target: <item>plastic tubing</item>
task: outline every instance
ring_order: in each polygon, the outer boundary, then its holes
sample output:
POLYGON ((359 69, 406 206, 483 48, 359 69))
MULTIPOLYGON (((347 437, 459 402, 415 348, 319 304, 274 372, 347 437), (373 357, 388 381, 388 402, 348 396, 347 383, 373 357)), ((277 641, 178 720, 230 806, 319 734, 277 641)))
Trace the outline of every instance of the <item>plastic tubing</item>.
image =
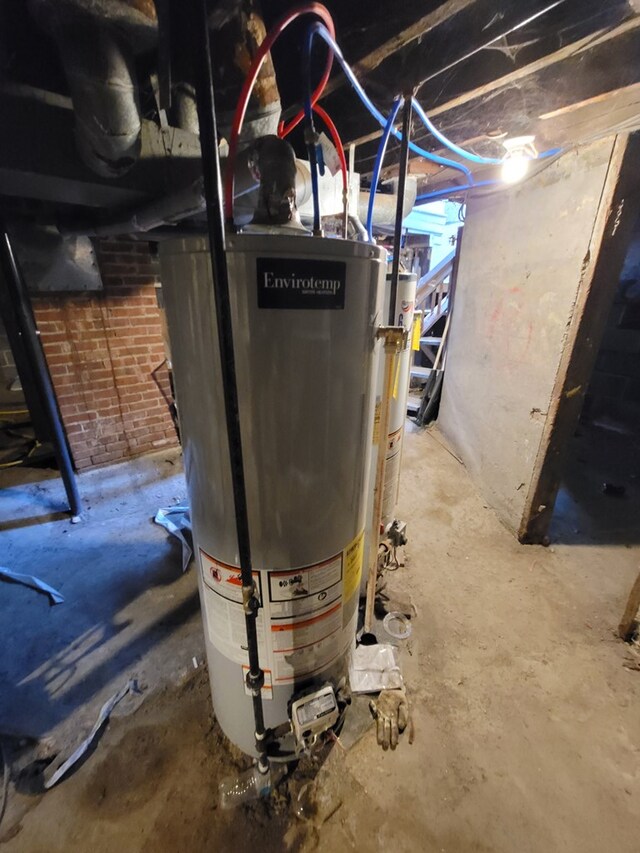
POLYGON ((373 240, 373 214, 376 191, 385 154, 388 141, 390 135, 399 110, 403 102, 403 98, 398 96, 394 101, 385 125, 378 149, 372 175, 367 214, 366 227, 367 232, 371 241, 373 240))
POLYGON ((413 108, 416 113, 427 130, 444 146, 464 159, 478 164, 497 165, 502 163, 502 159, 483 157, 472 153, 460 147, 447 138, 443 133, 436 128, 426 114, 421 106, 415 98, 412 98, 413 108))
POLYGON ((416 199, 416 203, 424 203, 441 197, 452 196, 460 192, 478 188, 499 183, 499 181, 491 180, 485 180, 483 181, 479 181, 473 184, 463 185, 457 186, 435 191, 417 196, 416 199))
MULTIPOLYGON (((504 159, 498 158, 490 158, 477 155, 462 148, 451 141, 440 131, 433 124, 415 98, 413 99, 413 108, 425 127, 437 140, 451 151, 468 160, 477 164, 496 165, 501 165, 504 159)), ((561 148, 553 148, 540 153, 533 159, 543 159, 560 154, 564 150, 561 148)))
MULTIPOLYGON (((225 214, 228 221, 233 221, 233 192, 235 164, 237 156, 240 132, 247 108, 250 95, 264 59, 286 27, 301 15, 314 14, 323 20, 332 39, 335 33, 332 17, 326 7, 319 3, 313 2, 296 7, 286 14, 275 24, 259 47, 245 79, 234 114, 229 141, 229 151, 225 178, 224 197, 225 214)), ((312 102, 318 99, 325 87, 330 74, 334 54, 330 52, 324 74, 312 97, 312 102)), ((288 133, 302 118, 304 113, 300 113, 283 129, 288 133)))
MULTIPOLYGON (((309 29, 312 36, 318 35, 332 48, 335 58, 339 63, 353 88, 365 107, 376 121, 384 128, 386 124, 386 119, 370 100, 342 53, 333 36, 322 23, 313 23, 309 29)), ((409 148, 417 154, 438 164, 452 168, 463 173, 469 183, 474 182, 470 170, 465 166, 457 162, 440 156, 421 148, 416 144, 410 141, 409 148)), ((393 128, 391 132, 399 141, 402 137, 401 132, 393 128)))

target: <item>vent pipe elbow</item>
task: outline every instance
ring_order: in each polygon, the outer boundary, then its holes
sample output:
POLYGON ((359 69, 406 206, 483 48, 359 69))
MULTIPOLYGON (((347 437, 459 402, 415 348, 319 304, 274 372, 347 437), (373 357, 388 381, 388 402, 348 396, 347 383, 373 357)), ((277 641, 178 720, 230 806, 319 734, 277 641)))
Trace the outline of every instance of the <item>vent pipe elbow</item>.
POLYGON ((116 178, 124 174, 135 164, 141 150, 141 122, 133 54, 135 43, 147 45, 156 33, 156 20, 125 3, 110 1, 97 7, 74 0, 29 0, 31 13, 42 29, 55 40, 68 84, 75 115, 76 146, 83 161, 93 172, 108 178, 116 178))
POLYGON ((83 162, 96 173, 106 178, 115 178, 125 174, 135 163, 141 150, 141 123, 138 100, 138 93, 131 52, 127 45, 119 40, 108 28, 89 23, 68 27, 58 31, 58 43, 71 94, 75 115, 76 144, 83 162))

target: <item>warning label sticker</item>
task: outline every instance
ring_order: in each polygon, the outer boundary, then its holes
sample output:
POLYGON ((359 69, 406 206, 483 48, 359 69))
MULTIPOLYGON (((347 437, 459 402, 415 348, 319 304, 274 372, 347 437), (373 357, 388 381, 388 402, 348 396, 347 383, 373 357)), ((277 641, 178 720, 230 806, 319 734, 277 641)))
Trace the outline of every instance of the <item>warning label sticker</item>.
POLYGON ((364 553, 364 529, 345 550, 344 573, 343 599, 346 603, 359 588, 361 579, 364 553))
POLYGON ((343 651, 344 639, 342 632, 342 601, 340 599, 322 612, 305 619, 292 618, 285 620, 272 620, 270 627, 276 683, 284 683, 310 675, 329 665, 343 651))
MULTIPOLYGON (((200 548, 200 554, 203 579, 206 585, 215 592, 230 601, 242 604, 242 589, 241 570, 235 566, 230 566, 211 557, 200 548)), ((253 571, 252 575, 260 602, 262 603, 260 572, 253 571)))
MULTIPOLYGON (((257 614, 257 629, 260 664, 266 674, 263 694, 267 699, 273 695, 273 685, 288 683, 321 671, 343 654, 353 639, 351 629, 344 631, 357 613, 357 594, 362 570, 364 535, 363 530, 343 551, 319 563, 300 567, 252 572, 261 604, 257 614)), ((226 657, 248 668, 245 616, 242 603, 242 586, 239 568, 226 564, 199 550, 204 583, 203 597, 206 628, 210 642, 226 657)))
MULTIPOLYGON (((242 605, 227 599, 205 585, 203 592, 205 621, 210 642, 225 656, 236 663, 248 665, 248 653, 246 635, 245 615, 242 605)), ((260 609, 256 619, 259 652, 261 664, 267 665, 269 660, 269 650, 265 642, 264 621, 264 611, 260 609)))
POLYGON ((304 616, 326 608, 328 604, 340 598, 341 588, 343 555, 341 553, 321 563, 292 570, 268 572, 270 611, 272 617, 304 616))

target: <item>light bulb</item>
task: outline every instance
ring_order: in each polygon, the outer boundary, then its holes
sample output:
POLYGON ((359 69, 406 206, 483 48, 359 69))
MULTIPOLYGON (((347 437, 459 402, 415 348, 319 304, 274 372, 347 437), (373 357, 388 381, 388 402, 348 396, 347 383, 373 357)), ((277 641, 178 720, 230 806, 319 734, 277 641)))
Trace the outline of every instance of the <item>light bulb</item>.
POLYGON ((534 145, 535 136, 522 136, 503 140, 503 144, 506 150, 502 163, 502 180, 507 183, 514 183, 524 178, 528 172, 530 161, 537 157, 537 151, 534 145))
POLYGON ((501 174, 502 180, 506 183, 514 183, 524 178, 528 171, 529 167, 529 159, 523 153, 515 152, 511 154, 507 154, 503 160, 501 174))

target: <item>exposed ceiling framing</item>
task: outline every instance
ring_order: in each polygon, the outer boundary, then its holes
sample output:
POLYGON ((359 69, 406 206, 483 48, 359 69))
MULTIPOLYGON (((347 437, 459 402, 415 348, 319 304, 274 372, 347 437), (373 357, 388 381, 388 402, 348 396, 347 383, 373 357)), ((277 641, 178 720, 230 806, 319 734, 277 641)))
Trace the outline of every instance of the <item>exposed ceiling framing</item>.
MULTIPOLYGON (((387 0, 324 0, 335 18, 338 42, 375 104, 385 113, 397 93, 413 90, 428 114, 450 139, 481 154, 501 156, 504 135, 535 134, 538 148, 574 146, 594 137, 640 127, 640 18, 637 0, 427 0, 389 4, 387 0)), ((145 83, 142 150, 138 163, 127 175, 111 180, 94 175, 79 159, 74 146, 73 116, 63 75, 50 40, 31 23, 23 0, 0 0, 0 104, 5 132, 0 140, 0 208, 21 199, 62 209, 115 211, 193 181, 199 170, 197 137, 161 121, 150 92, 162 50, 156 47, 136 54, 140 80, 145 83)), ((335 121, 345 144, 355 145, 356 168, 366 178, 371 172, 381 130, 356 99, 339 68, 335 67, 322 103, 335 121)), ((302 25, 296 26, 273 55, 282 102, 292 106, 300 98, 300 49, 302 25)), ((421 189, 455 185, 457 173, 412 156, 409 170, 420 178, 421 189)), ((294 4, 293 0, 261 0, 267 26, 294 4)), ((391 177, 397 169, 398 143, 390 141, 383 177, 391 177)), ((431 152, 440 147, 421 127, 415 126, 413 140, 431 152)), ((231 0, 223 5, 226 17, 246 0, 231 0)), ((292 134, 292 143, 303 153, 302 131, 292 134)), ((319 46, 317 63, 324 61, 319 46)), ((480 167, 478 175, 492 172, 480 167)))

